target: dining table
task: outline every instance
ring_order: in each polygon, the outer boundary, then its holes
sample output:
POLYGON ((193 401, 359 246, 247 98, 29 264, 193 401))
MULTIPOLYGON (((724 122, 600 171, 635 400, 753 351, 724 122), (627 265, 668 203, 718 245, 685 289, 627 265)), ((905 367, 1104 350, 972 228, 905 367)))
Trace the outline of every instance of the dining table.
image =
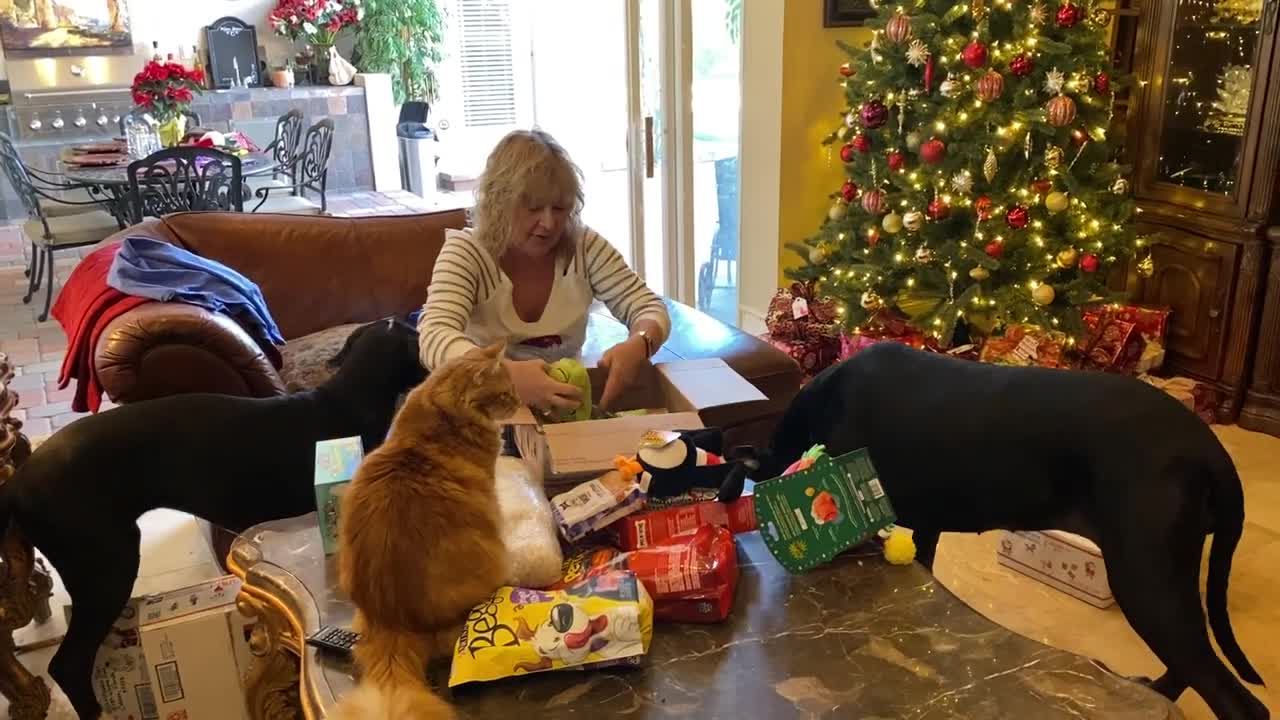
MULTIPOLYGON (((96 143, 69 145, 60 151, 61 174, 70 182, 84 187, 91 197, 100 203, 124 228, 135 223, 130 206, 128 168, 130 163, 138 159, 127 154, 122 143, 118 141, 113 143, 96 143)), ((253 199, 247 181, 252 178, 270 174, 280 166, 274 155, 262 152, 251 152, 241 156, 242 177, 245 182, 245 203, 253 199)))

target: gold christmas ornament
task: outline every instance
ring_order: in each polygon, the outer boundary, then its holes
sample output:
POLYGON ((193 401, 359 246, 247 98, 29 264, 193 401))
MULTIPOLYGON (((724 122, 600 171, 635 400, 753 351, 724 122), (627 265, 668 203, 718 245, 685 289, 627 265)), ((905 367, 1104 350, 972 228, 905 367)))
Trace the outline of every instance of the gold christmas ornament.
POLYGON ((924 223, 924 216, 922 212, 916 211, 909 211, 902 216, 903 225, 908 231, 915 232, 921 229, 924 223))
POLYGON ((847 216, 848 207, 846 203, 837 200, 829 209, 828 214, 829 219, 833 221, 838 221, 843 219, 847 216))
POLYGON ((1060 147, 1054 146, 1048 146, 1045 151, 1045 163, 1048 168, 1055 169, 1061 165, 1064 155, 1063 151, 1060 147))
POLYGON ((815 246, 809 249, 808 258, 810 263, 816 265, 820 265, 826 262, 827 254, 823 247, 819 246, 815 246))
POLYGON ((998 171, 998 165, 996 156, 993 149, 989 147, 988 152, 983 164, 983 172, 984 176, 989 183, 993 181, 998 171))
POLYGON ((1120 195, 1128 195, 1130 188, 1130 184, 1128 180, 1124 178, 1117 178, 1111 185, 1110 190, 1113 194, 1120 195))
POLYGON ((866 310, 871 311, 878 309, 884 304, 881 298, 875 291, 868 290, 862 294, 860 301, 861 307, 866 310))
POLYGON ((990 276, 990 272, 984 267, 980 266, 976 266, 969 271, 969 275, 972 279, 980 281, 987 280, 990 276))
POLYGON ((1045 206, 1048 211, 1055 214, 1067 209, 1069 202, 1068 194, 1059 191, 1049 192, 1044 201, 1045 206))
POLYGON ((1149 278, 1153 276, 1155 271, 1153 259, 1149 253, 1137 264, 1137 271, 1143 278, 1149 278))
POLYGON ((906 144, 909 149, 914 150, 918 149, 922 141, 920 133, 916 131, 909 132, 905 139, 906 144))
POLYGON ((986 14, 986 10, 984 0, 971 0, 970 5, 970 11, 975 21, 981 21, 986 14))
POLYGON ((920 263, 930 263, 934 258, 934 252, 929 248, 922 245, 916 251, 914 255, 915 260, 920 263))
POLYGON ((1038 284, 1032 291, 1032 299, 1037 305, 1044 306, 1050 305, 1054 300, 1056 296, 1054 288, 1048 284, 1038 284))
POLYGON ((895 234, 899 232, 903 229, 904 222, 902 216, 895 213, 891 212, 883 217, 881 225, 884 231, 890 234, 895 234))
POLYGON ((1059 266, 1062 268, 1067 269, 1074 267, 1078 259, 1079 255, 1078 251, 1074 248, 1066 248, 1058 253, 1056 258, 1059 266))

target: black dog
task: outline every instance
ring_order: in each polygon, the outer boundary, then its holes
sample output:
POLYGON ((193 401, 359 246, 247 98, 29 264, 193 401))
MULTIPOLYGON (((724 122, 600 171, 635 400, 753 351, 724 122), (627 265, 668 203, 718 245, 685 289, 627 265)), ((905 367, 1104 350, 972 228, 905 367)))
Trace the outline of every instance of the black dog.
POLYGON ((315 442, 359 434, 368 450, 382 443, 395 411, 398 397, 426 377, 418 359, 417 331, 401 322, 387 321, 358 327, 341 352, 342 365, 331 380, 315 390, 285 397, 258 399, 209 394, 178 395, 119 407, 72 423, 38 448, 0 491, 0 534, 12 520, 59 572, 74 605, 68 630, 48 669, 83 719, 98 718, 100 709, 90 682, 96 651, 130 598, 139 567, 140 533, 136 521, 145 512, 163 507, 186 512, 235 531, 263 522, 314 511, 313 480, 315 442))
POLYGON ((1220 718, 1268 718, 1268 711, 1223 664, 1210 645, 1199 593, 1200 562, 1206 532, 1215 534, 1209 555, 1207 609, 1215 638, 1231 665, 1250 683, 1262 683, 1234 637, 1227 614, 1227 587, 1232 555, 1243 531, 1244 509, 1243 489, 1231 459, 1209 427, 1168 395, 1140 381, 1120 376, 1034 368, 1015 368, 968 362, 887 342, 873 346, 819 375, 800 392, 784 415, 754 477, 774 478, 813 444, 822 443, 832 456, 866 447, 903 526, 913 528, 920 561, 931 568, 940 532, 1063 529, 1093 539, 1103 551, 1111 587, 1125 616, 1167 668, 1154 687, 1173 700, 1190 684, 1220 718))

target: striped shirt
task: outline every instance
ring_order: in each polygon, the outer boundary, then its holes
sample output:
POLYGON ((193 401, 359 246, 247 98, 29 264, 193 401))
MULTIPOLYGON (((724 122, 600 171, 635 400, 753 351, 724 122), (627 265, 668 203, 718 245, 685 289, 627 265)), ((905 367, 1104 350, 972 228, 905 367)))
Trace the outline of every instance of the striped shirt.
POLYGON ((670 329, 670 318, 664 302, 627 266, 620 253, 596 232, 584 227, 575 239, 575 253, 559 261, 545 309, 535 322, 524 322, 516 312, 513 302, 513 285, 491 254, 473 240, 470 230, 450 230, 434 266, 427 298, 418 323, 421 362, 429 371, 475 348, 504 339, 508 342, 507 357, 518 360, 541 359, 549 362, 579 355, 584 343, 589 309, 595 300, 601 301, 614 316, 631 328, 640 320, 653 320, 661 327, 661 337, 653 338, 655 348, 663 343, 670 329))

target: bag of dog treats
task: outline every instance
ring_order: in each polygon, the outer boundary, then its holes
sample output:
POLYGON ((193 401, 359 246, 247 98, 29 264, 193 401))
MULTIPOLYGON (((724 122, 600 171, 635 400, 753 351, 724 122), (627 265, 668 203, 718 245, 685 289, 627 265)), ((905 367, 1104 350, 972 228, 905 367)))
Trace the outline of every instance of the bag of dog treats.
POLYGON ((736 549, 731 532, 726 527, 703 525, 694 531, 666 539, 660 544, 629 552, 623 552, 608 546, 585 549, 565 559, 563 581, 551 587, 564 587, 601 574, 623 570, 635 573, 654 600, 654 619, 674 622, 713 623, 723 621, 731 610, 739 572, 736 549))
POLYGON ((611 523, 643 508, 647 497, 649 476, 640 469, 635 462, 619 462, 618 469, 606 473, 600 477, 577 486, 571 490, 553 497, 551 503, 556 522, 564 539, 572 544, 593 532, 602 529, 611 523))
POLYGON ((549 591, 503 587, 469 613, 464 630, 455 647, 448 686, 553 670, 595 668, 635 662, 648 651, 653 629, 653 601, 633 572, 609 572, 585 579, 567 588, 549 591))

